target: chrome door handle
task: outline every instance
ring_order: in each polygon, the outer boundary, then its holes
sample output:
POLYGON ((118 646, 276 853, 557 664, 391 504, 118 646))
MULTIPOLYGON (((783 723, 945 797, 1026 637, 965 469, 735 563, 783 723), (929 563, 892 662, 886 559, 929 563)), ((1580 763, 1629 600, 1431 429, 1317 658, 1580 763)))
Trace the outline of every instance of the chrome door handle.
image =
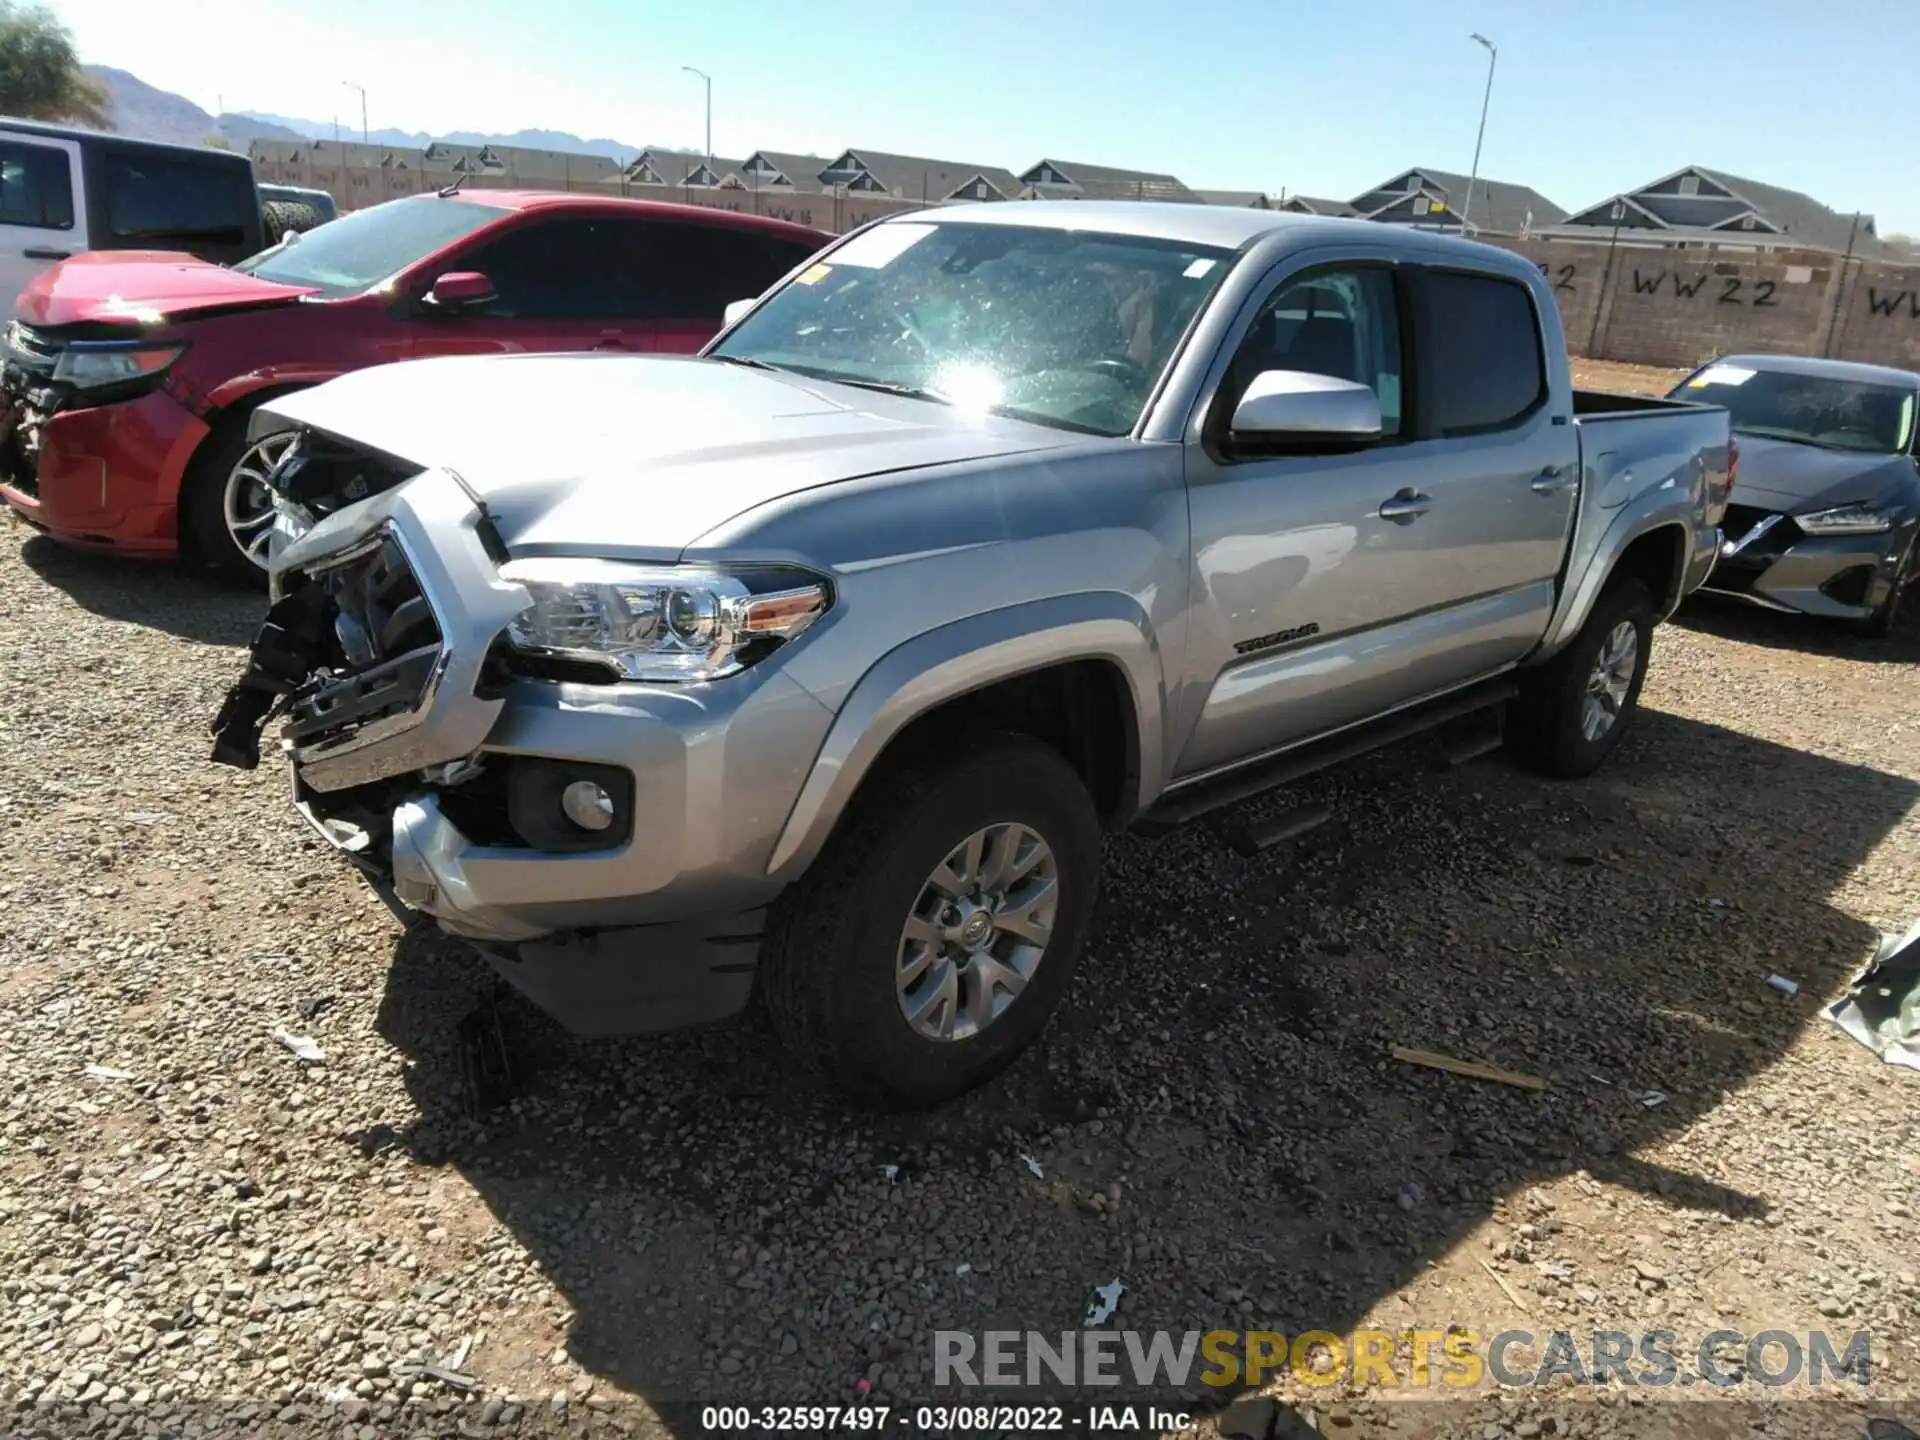
POLYGON ((1530 482, 1530 487, 1536 494, 1547 495, 1556 494, 1567 487, 1572 481, 1571 467, 1556 467, 1545 470, 1530 482))
POLYGON ((1407 525, 1426 513, 1433 506, 1431 497, 1409 489, 1404 489, 1391 498, 1381 503, 1377 512, 1380 518, 1407 525))

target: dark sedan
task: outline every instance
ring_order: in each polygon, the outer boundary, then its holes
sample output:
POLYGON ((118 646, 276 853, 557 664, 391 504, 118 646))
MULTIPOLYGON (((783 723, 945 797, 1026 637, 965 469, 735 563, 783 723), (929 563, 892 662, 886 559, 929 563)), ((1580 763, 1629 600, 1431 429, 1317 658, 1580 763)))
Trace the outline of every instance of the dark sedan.
POLYGON ((1676 387, 1671 396, 1727 406, 1739 445, 1738 473, 1724 523, 1725 544, 1706 589, 1772 608, 1846 621, 1872 636, 1891 633, 1904 593, 1920 574, 1920 461, 1916 458, 1916 413, 1920 411, 1920 374, 1864 364, 1778 356, 1729 356, 1707 365, 1676 387))

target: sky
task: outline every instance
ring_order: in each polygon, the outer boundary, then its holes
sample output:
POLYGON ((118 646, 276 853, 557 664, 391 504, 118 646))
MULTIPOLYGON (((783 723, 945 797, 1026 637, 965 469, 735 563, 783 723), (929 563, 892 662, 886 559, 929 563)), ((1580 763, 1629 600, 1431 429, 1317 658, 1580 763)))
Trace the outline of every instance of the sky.
POLYGON ((1175 173, 1190 185, 1349 198, 1415 165, 1466 173, 1472 162, 1490 56, 1468 37, 1477 30, 1499 47, 1479 173, 1530 186, 1574 211, 1693 163, 1805 191, 1838 210, 1873 213, 1881 233, 1920 233, 1920 0, 1215 0, 1191 6, 1123 0, 323 0, 52 0, 86 60, 120 67, 209 109, 270 111, 358 128, 360 99, 343 81, 366 87, 370 124, 433 132, 549 128, 632 143, 704 149, 704 88, 684 65, 712 74, 713 152, 740 159, 758 148, 827 155, 858 147, 1023 169, 1043 157, 1175 173))

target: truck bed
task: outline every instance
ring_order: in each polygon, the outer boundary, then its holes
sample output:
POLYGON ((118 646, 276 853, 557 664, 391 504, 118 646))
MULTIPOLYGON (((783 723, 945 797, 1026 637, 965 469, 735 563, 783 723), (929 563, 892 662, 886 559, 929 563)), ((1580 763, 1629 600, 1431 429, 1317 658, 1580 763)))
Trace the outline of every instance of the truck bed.
POLYGON ((1712 408, 1689 401, 1639 394, 1605 392, 1574 388, 1573 393, 1573 412, 1576 417, 1586 418, 1651 411, 1685 411, 1712 408))

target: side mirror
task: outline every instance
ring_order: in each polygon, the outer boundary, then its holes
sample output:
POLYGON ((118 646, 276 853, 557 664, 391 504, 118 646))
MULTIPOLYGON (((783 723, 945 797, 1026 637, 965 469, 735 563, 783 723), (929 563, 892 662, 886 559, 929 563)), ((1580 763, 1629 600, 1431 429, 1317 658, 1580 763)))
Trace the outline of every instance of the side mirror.
POLYGON ((729 328, 740 320, 758 302, 754 299, 743 299, 727 303, 723 313, 723 324, 729 328))
POLYGON ((1369 386, 1342 379, 1302 371, 1268 370, 1254 377, 1236 406, 1228 430, 1233 440, 1309 443, 1322 442, 1361 444, 1379 439, 1384 425, 1378 399, 1369 386))
POLYGON ((449 313, 490 303, 496 298, 495 288, 487 276, 478 272, 458 271, 441 274, 423 298, 427 305, 449 313))

